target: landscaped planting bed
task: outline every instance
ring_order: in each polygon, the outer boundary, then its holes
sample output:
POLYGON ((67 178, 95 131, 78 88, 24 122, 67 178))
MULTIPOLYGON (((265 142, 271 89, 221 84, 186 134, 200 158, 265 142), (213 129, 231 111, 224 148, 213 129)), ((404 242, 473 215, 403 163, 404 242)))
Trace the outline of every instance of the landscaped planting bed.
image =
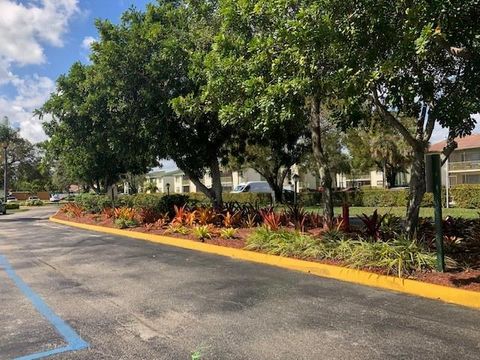
POLYGON ((328 225, 316 211, 307 212, 300 206, 292 206, 276 211, 271 208, 260 208, 250 204, 226 203, 222 209, 186 204, 187 199, 174 198, 168 199, 164 196, 160 206, 158 202, 148 201, 111 209, 102 197, 99 203, 93 204, 93 198, 89 199, 89 210, 80 203, 70 203, 63 206, 55 216, 60 219, 101 226, 122 228, 132 231, 162 235, 223 246, 361 269, 371 272, 421 280, 442 285, 480 291, 480 219, 447 218, 444 222, 445 244, 447 256, 447 273, 439 273, 435 271, 436 258, 433 225, 431 219, 422 219, 416 240, 409 240, 404 235, 402 218, 391 215, 381 215, 375 212, 371 215, 360 215, 361 226, 349 227, 340 216, 328 225))

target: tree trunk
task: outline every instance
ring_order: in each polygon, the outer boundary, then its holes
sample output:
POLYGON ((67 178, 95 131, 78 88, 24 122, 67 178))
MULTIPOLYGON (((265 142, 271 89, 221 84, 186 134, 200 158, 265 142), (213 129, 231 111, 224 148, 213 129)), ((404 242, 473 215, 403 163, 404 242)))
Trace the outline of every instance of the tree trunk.
POLYGON ((100 194, 101 192, 100 180, 98 179, 96 179, 96 187, 94 187, 94 190, 96 194, 100 194))
POLYGON ((387 188, 391 188, 395 186, 396 178, 398 172, 393 168, 391 167, 386 167, 386 176, 387 188))
POLYGON ((223 191, 221 180, 221 173, 218 161, 216 158, 215 160, 213 160, 210 166, 210 169, 212 181, 212 191, 214 196, 214 200, 213 203, 215 207, 222 207, 223 205, 222 191, 223 191))
POLYGON ((276 177, 272 176, 267 176, 269 177, 265 177, 266 180, 273 192, 275 197, 275 202, 283 202, 283 182, 279 185, 278 180, 276 177))
POLYGON ((223 204, 222 193, 221 174, 219 166, 218 161, 212 161, 210 168, 211 175, 212 181, 212 188, 208 188, 204 183, 202 183, 199 177, 195 176, 187 170, 180 168, 188 177, 194 184, 199 191, 206 195, 211 202, 214 207, 221 207, 223 204))
POLYGON ((406 219, 406 230, 409 237, 414 238, 418 224, 420 207, 424 195, 426 191, 425 174, 425 162, 424 157, 425 153, 424 150, 417 149, 414 153, 414 159, 412 164, 409 191, 409 195, 406 219))
POLYGON ((332 184, 333 182, 331 174, 329 170, 323 167, 323 173, 321 182, 323 189, 324 214, 328 224, 331 224, 334 217, 333 194, 332 184))
POLYGON ((415 135, 412 135, 408 129, 390 112, 386 105, 380 101, 377 88, 375 86, 372 93, 374 103, 377 109, 384 119, 400 133, 411 147, 414 155, 414 159, 412 164, 411 175, 409 190, 409 197, 407 206, 406 225, 406 230, 408 238, 414 238, 418 224, 421 202, 426 191, 425 176, 425 152, 428 147, 428 142, 434 129, 435 117, 429 116, 425 127, 426 116, 428 112, 428 106, 422 106, 421 113, 416 123, 416 128, 415 135))
POLYGON ((321 184, 323 188, 324 194, 323 193, 324 214, 326 222, 330 224, 332 221, 334 216, 333 207, 333 201, 332 178, 330 168, 329 158, 323 146, 322 137, 322 117, 319 98, 313 97, 310 101, 310 109, 309 120, 312 137, 312 147, 314 156, 321 178, 321 184))

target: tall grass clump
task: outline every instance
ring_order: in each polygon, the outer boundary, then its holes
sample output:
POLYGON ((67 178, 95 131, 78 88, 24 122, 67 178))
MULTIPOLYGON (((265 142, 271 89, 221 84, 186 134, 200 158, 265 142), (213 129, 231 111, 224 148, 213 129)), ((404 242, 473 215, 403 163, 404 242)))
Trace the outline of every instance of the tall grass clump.
POLYGON ((430 252, 421 244, 403 237, 384 242, 367 240, 360 237, 355 239, 348 238, 344 235, 337 234, 323 238, 318 238, 299 232, 282 229, 275 231, 265 227, 261 227, 254 231, 246 241, 246 250, 253 250, 275 255, 299 258, 307 258, 337 260, 352 268, 379 268, 390 274, 395 274, 399 277, 407 276, 417 271, 425 271, 434 270, 436 263, 436 257, 434 253, 430 252))

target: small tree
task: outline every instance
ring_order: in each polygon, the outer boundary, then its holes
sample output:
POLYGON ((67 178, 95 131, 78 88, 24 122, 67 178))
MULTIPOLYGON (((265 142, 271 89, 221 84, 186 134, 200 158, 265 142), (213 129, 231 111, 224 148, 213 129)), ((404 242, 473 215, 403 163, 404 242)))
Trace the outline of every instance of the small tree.
POLYGON ((393 2, 385 0, 373 2, 363 1, 331 1, 336 9, 332 19, 345 44, 345 67, 339 75, 343 77, 350 104, 358 104, 370 99, 382 121, 404 138, 412 154, 411 178, 407 214, 407 231, 410 236, 414 235, 418 222, 420 205, 425 192, 425 155, 433 132, 437 123, 448 130, 448 141, 443 153, 447 157, 456 146, 454 138, 471 133, 475 123, 471 115, 480 111, 479 90, 480 78, 480 63, 478 29, 479 1, 437 1, 393 2), (412 129, 406 127, 402 121, 402 116, 416 119, 412 129))

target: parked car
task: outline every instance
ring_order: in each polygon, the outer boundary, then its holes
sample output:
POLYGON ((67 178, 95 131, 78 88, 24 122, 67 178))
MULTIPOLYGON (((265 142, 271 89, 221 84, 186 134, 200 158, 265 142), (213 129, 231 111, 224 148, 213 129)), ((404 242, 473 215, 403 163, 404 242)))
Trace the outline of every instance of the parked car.
POLYGON ((27 200, 29 201, 34 200, 40 200, 38 196, 29 196, 27 200))
POLYGON ((252 182, 242 183, 236 186, 234 190, 231 191, 231 193, 242 193, 246 192, 259 193, 271 193, 272 191, 271 187, 269 186, 268 182, 264 181, 250 181, 252 182))
POLYGON ((61 197, 59 194, 53 194, 50 198, 50 202, 58 202, 63 199, 61 197))
POLYGON ((7 196, 7 198, 6 202, 8 203, 12 202, 16 202, 17 200, 18 199, 14 196, 12 195, 8 195, 10 196, 7 196))
POLYGON ((0 200, 0 213, 4 215, 6 214, 6 204, 2 202, 4 201, 0 200))

